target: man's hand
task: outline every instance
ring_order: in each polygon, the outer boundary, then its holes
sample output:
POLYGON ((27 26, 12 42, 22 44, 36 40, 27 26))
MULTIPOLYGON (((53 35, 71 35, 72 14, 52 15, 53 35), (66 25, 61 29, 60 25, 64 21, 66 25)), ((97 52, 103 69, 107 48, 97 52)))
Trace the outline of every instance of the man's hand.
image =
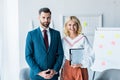
POLYGON ((44 78, 45 79, 50 79, 54 76, 50 74, 46 74, 49 70, 51 74, 51 70, 49 69, 44 71, 38 73, 38 75, 44 78))
POLYGON ((50 74, 54 76, 56 74, 58 73, 54 70, 52 69, 50 69, 50 70, 50 74))

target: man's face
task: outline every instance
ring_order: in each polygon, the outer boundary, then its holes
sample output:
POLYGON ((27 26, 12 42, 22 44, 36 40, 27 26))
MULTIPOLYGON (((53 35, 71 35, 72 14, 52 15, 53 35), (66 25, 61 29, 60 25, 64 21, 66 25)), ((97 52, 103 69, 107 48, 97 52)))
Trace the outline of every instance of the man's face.
POLYGON ((51 20, 51 14, 49 13, 41 12, 41 14, 39 16, 40 23, 42 27, 47 28, 48 28, 51 20))

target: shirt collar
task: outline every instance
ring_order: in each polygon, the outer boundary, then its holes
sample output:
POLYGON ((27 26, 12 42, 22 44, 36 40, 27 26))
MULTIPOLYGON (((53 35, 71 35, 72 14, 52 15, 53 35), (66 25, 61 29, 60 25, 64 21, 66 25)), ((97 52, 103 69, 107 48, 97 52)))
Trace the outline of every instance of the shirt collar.
MULTIPOLYGON (((43 32, 44 28, 40 27, 41 32, 43 32)), ((47 30, 48 31, 49 31, 49 27, 45 29, 47 30)))

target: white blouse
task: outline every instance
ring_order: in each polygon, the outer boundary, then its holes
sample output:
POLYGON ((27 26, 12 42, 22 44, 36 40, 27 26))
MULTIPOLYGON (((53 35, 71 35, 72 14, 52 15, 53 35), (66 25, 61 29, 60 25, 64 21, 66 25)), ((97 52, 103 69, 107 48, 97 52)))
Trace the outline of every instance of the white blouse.
POLYGON ((84 51, 85 49, 84 53, 85 51, 83 59, 81 63, 82 64, 82 68, 86 68, 91 66, 93 64, 95 57, 94 52, 86 36, 82 34, 81 34, 76 37, 77 38, 72 39, 69 37, 68 36, 63 38, 62 40, 64 52, 64 59, 65 57, 63 64, 65 61, 65 59, 70 60, 69 55, 70 57, 69 50, 70 49, 75 48, 79 48, 84 47, 84 51))

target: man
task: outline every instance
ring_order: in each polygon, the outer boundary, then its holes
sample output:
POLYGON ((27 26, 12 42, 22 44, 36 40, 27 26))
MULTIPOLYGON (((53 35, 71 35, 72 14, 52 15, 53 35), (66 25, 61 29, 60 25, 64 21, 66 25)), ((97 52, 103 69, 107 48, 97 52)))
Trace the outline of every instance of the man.
POLYGON ((41 8, 39 11, 39 17, 40 23, 40 27, 39 27, 36 29, 32 31, 28 32, 28 34, 26 39, 26 43, 25 54, 26 60, 28 64, 29 65, 31 70, 30 69, 30 74, 31 80, 47 80, 45 79, 54 80, 58 80, 59 72, 60 69, 62 64, 63 58, 63 49, 61 41, 60 33, 57 31, 50 28, 49 29, 49 25, 51 20, 51 12, 49 8, 41 8))

